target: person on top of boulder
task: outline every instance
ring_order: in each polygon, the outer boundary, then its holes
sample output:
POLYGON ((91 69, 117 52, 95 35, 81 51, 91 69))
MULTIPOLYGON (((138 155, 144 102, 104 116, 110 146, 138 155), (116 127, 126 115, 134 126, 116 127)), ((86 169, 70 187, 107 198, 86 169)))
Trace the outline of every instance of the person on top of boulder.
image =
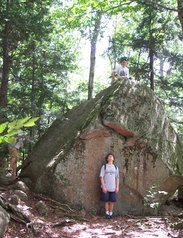
POLYGON ((115 77, 117 77, 117 79, 129 78, 129 70, 127 66, 128 64, 128 59, 126 57, 122 57, 120 60, 120 64, 122 65, 117 66, 112 73, 112 77, 114 81, 115 77))

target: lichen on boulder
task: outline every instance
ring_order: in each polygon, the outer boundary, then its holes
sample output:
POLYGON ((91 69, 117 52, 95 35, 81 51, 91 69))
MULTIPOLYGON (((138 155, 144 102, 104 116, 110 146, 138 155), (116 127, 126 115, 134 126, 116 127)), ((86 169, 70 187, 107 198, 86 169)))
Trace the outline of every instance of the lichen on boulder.
MULTIPOLYGON (((68 112, 63 119, 57 119, 42 137, 35 146, 31 154, 24 162, 22 171, 20 175, 34 190, 48 195, 57 200, 69 203, 73 206, 79 208, 83 208, 92 212, 100 212, 101 206, 99 199, 100 186, 99 181, 99 172, 102 164, 107 153, 114 152, 116 159, 115 163, 118 165, 120 172, 120 191, 118 195, 118 201, 115 207, 115 212, 121 214, 143 214, 143 199, 151 185, 155 183, 162 187, 170 176, 174 175, 181 177, 183 170, 182 162, 183 156, 181 144, 176 133, 170 123, 160 101, 153 91, 147 87, 136 84, 126 79, 120 82, 116 82, 112 85, 101 92, 93 99, 85 102, 68 112)), ((181 186, 179 177, 177 183, 181 186)), ((174 182, 175 190, 177 189, 175 180, 174 182)))

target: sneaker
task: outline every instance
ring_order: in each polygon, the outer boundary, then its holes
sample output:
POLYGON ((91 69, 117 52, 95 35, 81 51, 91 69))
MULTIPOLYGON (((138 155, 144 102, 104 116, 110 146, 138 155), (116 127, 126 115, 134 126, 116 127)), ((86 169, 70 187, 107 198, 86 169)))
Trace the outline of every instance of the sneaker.
POLYGON ((105 218, 108 219, 110 219, 110 215, 106 214, 105 213, 105 218))

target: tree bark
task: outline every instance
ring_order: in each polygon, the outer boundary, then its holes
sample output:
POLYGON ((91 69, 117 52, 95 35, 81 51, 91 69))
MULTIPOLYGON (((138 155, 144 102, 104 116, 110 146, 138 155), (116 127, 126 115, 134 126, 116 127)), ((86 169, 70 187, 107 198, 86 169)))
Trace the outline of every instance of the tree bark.
MULTIPOLYGON (((8 18, 9 13, 10 1, 11 0, 7 0, 6 3, 7 20, 5 22, 3 31, 2 48, 3 56, 2 75, 0 83, 0 123, 4 122, 6 119, 7 97, 8 87, 9 74, 10 66, 9 45, 9 41, 10 27, 10 22, 8 18)), ((0 149, 0 180, 1 182, 1 177, 4 177, 5 175, 6 162, 5 155, 8 152, 6 151, 5 150, 5 146, 1 144, 0 149)))
POLYGON ((154 92, 154 44, 155 46, 154 39, 152 29, 151 30, 152 24, 152 15, 150 11, 149 22, 150 20, 149 25, 149 39, 150 37, 149 42, 149 55, 150 63, 149 61, 150 75, 150 87, 154 92))
POLYGON ((154 92, 154 55, 153 50, 154 49, 150 48, 149 52, 150 64, 149 62, 150 66, 150 87, 154 92))
POLYGON ((183 0, 177 0, 178 8, 178 16, 181 24, 182 30, 183 33, 183 0))
MULTIPOLYGON (((2 46, 3 56, 2 76, 1 80, 0 91, 0 108, 5 109, 7 106, 7 99, 8 85, 10 66, 10 57, 9 53, 10 49, 9 42, 10 26, 10 22, 7 16, 8 21, 7 19, 5 22, 5 26, 3 32, 2 46)), ((2 110, 0 114, 0 122, 3 122, 6 116, 5 115, 5 110, 2 110)), ((6 7, 7 15, 9 14, 10 0, 7 0, 6 5, 6 7)))
MULTIPOLYGON (((139 69, 140 65, 141 51, 141 47, 139 50, 137 63, 136 68, 139 69)), ((139 81, 140 79, 139 71, 138 69, 135 73, 135 80, 139 81)))
POLYGON ((92 98, 93 94, 93 89, 94 77, 95 69, 96 53, 96 42, 91 42, 91 46, 90 59, 90 66, 89 75, 88 90, 88 100, 92 98))
POLYGON ((89 78, 88 87, 88 100, 92 98, 93 94, 93 89, 94 77, 95 71, 96 53, 96 49, 97 41, 100 30, 101 20, 101 16, 102 16, 101 12, 97 12, 97 15, 95 20, 95 24, 93 32, 91 32, 90 43, 91 43, 90 60, 89 78))
POLYGON ((36 81, 35 76, 35 69, 36 71, 35 62, 35 47, 34 45, 32 52, 32 77, 31 81, 32 79, 31 86, 31 116, 34 116, 36 114, 35 109, 35 86, 36 82, 34 81, 36 81))

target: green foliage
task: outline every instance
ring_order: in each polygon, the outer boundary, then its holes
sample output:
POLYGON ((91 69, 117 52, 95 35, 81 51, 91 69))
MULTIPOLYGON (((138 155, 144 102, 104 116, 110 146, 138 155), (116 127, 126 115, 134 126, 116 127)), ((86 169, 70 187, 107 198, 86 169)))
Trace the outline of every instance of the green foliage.
POLYGON ((0 144, 3 143, 15 143, 16 139, 14 136, 21 133, 22 132, 21 128, 31 127, 35 126, 35 122, 39 119, 38 117, 32 118, 29 116, 12 122, 7 122, 0 124, 0 144))
MULTIPOLYGON (((89 1, 83 0, 70 1, 64 2, 59 0, 55 1, 50 0, 40 1, 19 1, 0 1, 0 43, 3 45, 5 34, 5 26, 9 28, 7 38, 9 52, 10 68, 8 82, 8 106, 3 112, 12 122, 20 113, 24 118, 27 115, 40 118, 35 133, 39 134, 49 126, 58 114, 62 115, 70 109, 81 102, 87 96, 87 80, 81 77, 79 83, 73 78, 69 78, 69 73, 75 71, 79 61, 78 52, 82 47, 80 42, 80 38, 92 39, 95 34, 95 25, 98 21, 101 13, 102 17, 99 40, 104 34, 108 33, 111 39, 108 53, 111 59, 112 65, 123 55, 129 56, 129 66, 131 75, 142 84, 149 85, 149 75, 151 70, 149 67, 149 49, 153 47, 154 53, 154 63, 155 91, 164 103, 167 111, 179 133, 183 135, 183 126, 182 109, 183 105, 182 84, 182 71, 183 65, 182 58, 182 36, 179 22, 176 11, 170 9, 176 9, 176 0, 166 1, 162 0, 157 3, 156 1, 135 1, 93 0, 89 1), (112 19, 117 23, 108 28, 108 23, 112 19), (114 30, 114 35, 110 35, 111 30, 114 30), (164 66, 160 65, 164 62, 164 66)), ((98 93, 108 84, 94 83, 94 91, 98 93)), ((0 48, 0 69, 3 65, 3 47, 0 48)), ((0 134, 7 125, 6 123, 0 127, 0 134)))
POLYGON ((168 194, 164 191, 159 191, 159 186, 157 184, 153 184, 147 192, 146 196, 144 198, 144 205, 148 207, 150 207, 154 209, 158 210, 159 206, 160 206, 159 195, 163 194, 164 195, 168 194))
POLYGON ((182 60, 183 52, 182 34, 178 18, 174 10, 170 10, 176 8, 176 1, 169 1, 167 6, 164 0, 155 5, 153 1, 141 1, 133 5, 127 10, 126 6, 119 15, 115 33, 112 38, 108 52, 108 54, 112 60, 113 64, 123 55, 127 56, 129 60, 130 75, 142 84, 150 85, 150 76, 152 72, 152 68, 150 66, 150 51, 153 52, 153 72, 155 88, 156 93, 164 104, 167 111, 179 135, 183 135, 183 120, 182 116, 183 104, 182 85, 181 80, 183 76, 182 73, 183 64, 182 60))
MULTIPOLYGON (((68 78, 68 72, 72 72, 76 67, 75 61, 77 56, 77 42, 63 25, 65 20, 61 11, 59 16, 57 13, 60 6, 54 5, 54 1, 48 0, 44 1, 18 1, 14 3, 11 1, 9 5, 4 2, 0 2, 0 42, 4 41, 4 28, 7 21, 10 23, 8 26, 10 30, 6 40, 9 42, 9 53, 11 62, 8 83, 8 107, 4 112, 10 120, 14 120, 21 113, 22 116, 30 115, 33 117, 40 117, 38 125, 39 130, 48 127, 55 117, 59 110, 64 113, 70 108, 72 103, 68 91, 68 85, 70 85, 68 78)), ((0 49, 0 69, 3 65, 3 53, 0 49)))

